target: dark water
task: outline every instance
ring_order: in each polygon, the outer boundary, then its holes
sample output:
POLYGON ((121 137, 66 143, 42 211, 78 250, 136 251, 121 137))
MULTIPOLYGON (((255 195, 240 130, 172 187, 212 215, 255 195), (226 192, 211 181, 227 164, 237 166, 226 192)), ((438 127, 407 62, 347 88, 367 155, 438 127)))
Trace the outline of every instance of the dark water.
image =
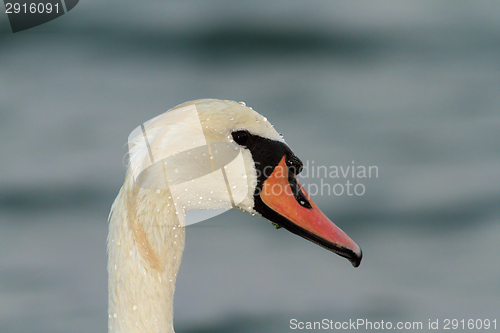
POLYGON ((500 6, 494 2, 280 2, 243 4, 223 1, 198 3, 108 2, 82 2, 70 13, 44 26, 16 34, 10 34, 3 15, 0 24, 0 143, 2 154, 0 180, 0 332, 101 332, 106 330, 107 292, 106 258, 107 212, 125 176, 123 162, 128 134, 139 124, 184 101, 206 97, 241 100, 267 116, 301 160, 317 166, 377 166, 378 177, 302 178, 303 184, 363 184, 364 195, 317 194, 314 201, 363 248, 364 262, 356 270, 345 260, 282 230, 275 230, 268 222, 236 211, 188 228, 186 249, 176 291, 175 312, 177 332, 288 332, 290 318, 304 321, 364 319, 374 321, 420 321, 428 332, 428 321, 451 319, 500 319, 500 241, 500 6))

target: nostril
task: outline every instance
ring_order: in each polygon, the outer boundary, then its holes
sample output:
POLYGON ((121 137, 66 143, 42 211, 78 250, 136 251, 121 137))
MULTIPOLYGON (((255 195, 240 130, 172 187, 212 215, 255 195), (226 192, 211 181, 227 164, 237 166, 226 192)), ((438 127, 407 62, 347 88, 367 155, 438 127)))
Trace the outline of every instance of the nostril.
POLYGON ((297 182, 295 175, 290 173, 288 179, 290 188, 295 199, 301 206, 308 209, 312 209, 312 207, 310 203, 300 188, 300 187, 297 182))

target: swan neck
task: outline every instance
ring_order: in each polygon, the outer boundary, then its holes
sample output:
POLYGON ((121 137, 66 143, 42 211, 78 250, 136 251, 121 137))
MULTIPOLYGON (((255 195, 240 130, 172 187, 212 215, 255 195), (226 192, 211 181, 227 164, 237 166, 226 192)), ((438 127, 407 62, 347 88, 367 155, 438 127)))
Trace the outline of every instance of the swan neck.
POLYGON ((174 203, 167 190, 158 191, 138 188, 133 181, 126 180, 112 207, 110 218, 108 241, 108 267, 109 281, 108 332, 119 333, 151 332, 166 333, 173 333, 173 300, 176 278, 181 262, 185 236, 184 227, 180 226, 178 216, 173 208, 174 203))

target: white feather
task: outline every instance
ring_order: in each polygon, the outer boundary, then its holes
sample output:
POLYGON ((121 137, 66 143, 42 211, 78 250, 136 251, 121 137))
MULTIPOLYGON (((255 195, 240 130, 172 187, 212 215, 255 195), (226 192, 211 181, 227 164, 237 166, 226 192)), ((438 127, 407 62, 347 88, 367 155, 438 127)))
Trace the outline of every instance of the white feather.
POLYGON ((243 148, 227 167, 228 185, 235 190, 229 197, 226 190, 219 186, 226 183, 220 178, 222 174, 214 172, 192 181, 180 179, 187 174, 206 171, 206 165, 193 163, 183 152, 218 142, 236 146, 231 137, 231 132, 242 129, 263 137, 283 142, 282 138, 265 118, 250 108, 236 102, 210 99, 203 99, 182 104, 144 124, 144 130, 140 127, 134 131, 129 139, 129 169, 124 183, 111 209, 108 240, 109 304, 109 331, 118 333, 151 332, 173 333, 173 298, 176 278, 184 248, 185 214, 189 209, 213 209, 230 208, 233 203, 237 203, 236 208, 253 214, 253 195, 257 180, 257 175, 251 153, 243 148), (154 164, 173 157, 180 156, 173 159, 177 165, 167 165, 169 177, 162 177, 163 164, 154 164), (144 170, 150 170, 149 186, 139 186, 137 182, 144 170), (182 192, 174 188, 178 182, 181 186, 182 192), (193 200, 193 192, 200 198, 193 200), (182 171, 176 176, 175 168, 182 171), (171 185, 160 186, 162 181, 171 185))

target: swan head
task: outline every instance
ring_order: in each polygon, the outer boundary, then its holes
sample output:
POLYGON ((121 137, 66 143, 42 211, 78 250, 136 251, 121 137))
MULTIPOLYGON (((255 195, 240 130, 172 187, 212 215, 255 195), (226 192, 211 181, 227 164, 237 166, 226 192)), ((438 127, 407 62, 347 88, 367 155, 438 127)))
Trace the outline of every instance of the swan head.
POLYGON ((235 208, 254 215, 259 215, 292 232, 350 260, 354 267, 359 266, 362 256, 360 247, 323 214, 299 183, 296 176, 301 172, 303 164, 267 119, 243 103, 225 100, 205 99, 184 103, 136 128, 129 137, 129 159, 134 181, 141 187, 157 191, 166 191, 174 204, 180 224, 185 225, 198 222, 199 218, 189 221, 189 211, 200 210, 224 210, 235 208))

